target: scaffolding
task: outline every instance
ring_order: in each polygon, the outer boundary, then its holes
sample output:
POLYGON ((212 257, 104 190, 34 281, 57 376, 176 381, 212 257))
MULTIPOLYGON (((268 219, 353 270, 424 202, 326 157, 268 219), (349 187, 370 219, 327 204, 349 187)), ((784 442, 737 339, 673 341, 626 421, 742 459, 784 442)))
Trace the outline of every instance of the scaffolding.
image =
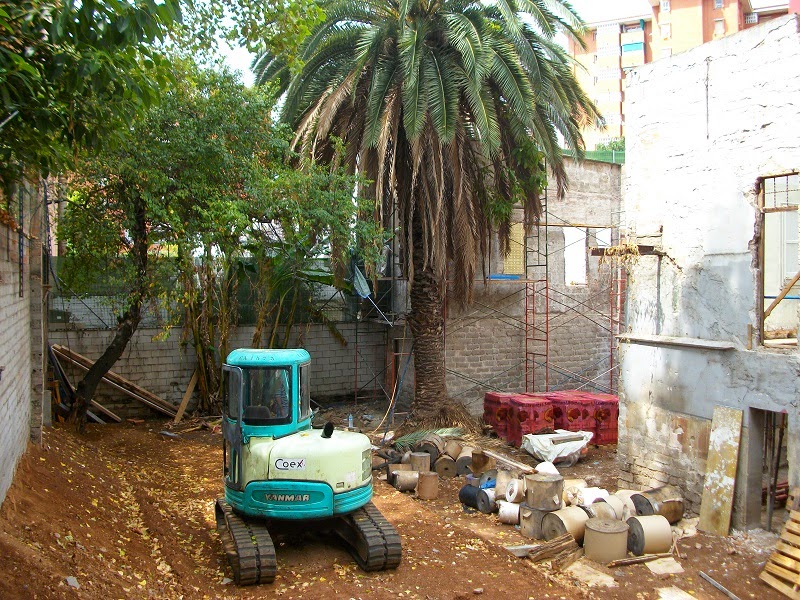
POLYGON ((524 334, 524 356, 519 365, 512 365, 488 378, 480 378, 449 368, 448 374, 471 384, 452 395, 462 397, 478 389, 504 391, 497 379, 519 366, 523 368, 525 392, 538 392, 559 389, 589 389, 616 394, 618 364, 616 358, 617 338, 624 326, 626 287, 625 267, 622 261, 612 256, 599 260, 591 283, 573 288, 552 280, 551 263, 553 254, 564 251, 568 244, 555 247, 550 231, 556 228, 580 228, 586 230, 587 255, 604 255, 604 250, 589 252, 589 231, 611 230, 606 246, 619 243, 619 213, 611 214, 608 223, 596 224, 576 223, 553 214, 545 193, 539 222, 530 235, 523 238, 525 266, 524 275, 518 278, 489 276, 488 286, 497 283, 518 284, 519 288, 502 297, 494 307, 477 301, 473 309, 448 322, 448 336, 483 319, 496 318, 508 326, 522 329, 524 334), (587 352, 580 369, 558 363, 558 344, 568 343, 556 338, 577 320, 584 322, 606 337, 606 342, 597 341, 597 348, 587 352), (503 305, 518 295, 522 296, 522 319, 516 317, 503 305))

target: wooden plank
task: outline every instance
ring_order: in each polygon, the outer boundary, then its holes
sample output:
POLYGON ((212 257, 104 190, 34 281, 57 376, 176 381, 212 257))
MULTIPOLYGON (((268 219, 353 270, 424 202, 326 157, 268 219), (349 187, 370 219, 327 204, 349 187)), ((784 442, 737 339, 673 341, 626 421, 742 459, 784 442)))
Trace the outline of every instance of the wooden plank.
POLYGON ((783 541, 788 542, 796 546, 800 546, 800 536, 794 534, 785 530, 784 530, 780 536, 783 541))
MULTIPOLYGON (((137 385, 131 381, 119 375, 110 369, 105 375, 104 378, 116 384, 121 391, 131 392, 142 398, 146 399, 172 412, 174 417, 175 407, 151 392, 137 385)), ((87 370, 94 364, 94 361, 68 348, 58 345, 53 345, 53 349, 73 363, 87 370)))
POLYGON ((118 423, 122 422, 121 418, 110 410, 101 405, 92 399, 90 402, 90 406, 94 408, 112 420, 118 423))
POLYGON ((672 553, 659 553, 657 554, 651 554, 634 557, 629 557, 615 560, 610 562, 605 565, 609 568, 612 568, 620 566, 625 566, 644 563, 659 559, 672 557, 672 553))
POLYGON ((795 573, 795 576, 800 576, 800 561, 787 557, 775 551, 770 557, 768 562, 782 567, 795 573))
MULTIPOLYGON (((101 380, 130 397, 170 417, 174 417, 176 413, 175 407, 170 404, 109 370, 101 380)), ((70 351, 63 347, 54 344, 53 348, 56 353, 84 371, 88 371, 93 362, 78 354, 70 351)))
POLYGON ((189 401, 194 391, 198 378, 198 371, 195 369, 177 411, 174 419, 174 423, 178 423, 182 418, 189 401))
POLYGON ((703 531, 720 535, 728 535, 729 531, 737 466, 743 414, 741 410, 717 405, 714 410, 712 421, 704 487, 702 497, 698 529, 703 531))
POLYGON ((784 287, 779 294, 773 301, 770 305, 764 312, 764 319, 768 318, 773 309, 786 297, 791 290, 794 285, 800 280, 800 271, 799 271, 788 284, 784 286, 784 287))
POLYGON ((800 592, 799 592, 772 575, 765 571, 760 574, 760 579, 773 588, 793 600, 800 600, 800 592))
POLYGON ((800 522, 800 511, 794 510, 790 510, 790 517, 793 521, 800 522))
POLYGON ((776 545, 776 550, 785 555, 793 558, 800 561, 800 548, 797 548, 779 539, 776 545))
POLYGON ((534 467, 513 460, 501 454, 487 450, 483 450, 483 453, 487 456, 494 459, 500 465, 527 473, 534 473, 535 471, 534 467))
POLYGON ((785 523, 784 528, 785 530, 797 535, 800 535, 800 525, 790 520, 785 523))
POLYGON ((765 571, 788 582, 791 586, 796 586, 800 585, 800 575, 795 572, 769 562, 765 563, 764 571, 765 571))

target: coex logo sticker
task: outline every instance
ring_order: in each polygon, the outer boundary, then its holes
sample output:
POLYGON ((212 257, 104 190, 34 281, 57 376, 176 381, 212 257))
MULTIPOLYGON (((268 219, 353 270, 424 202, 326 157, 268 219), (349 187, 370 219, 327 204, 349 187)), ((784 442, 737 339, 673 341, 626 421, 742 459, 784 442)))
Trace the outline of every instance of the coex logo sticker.
POLYGON ((299 459, 287 459, 279 458, 275 460, 275 467, 279 470, 305 470, 305 458, 299 459))

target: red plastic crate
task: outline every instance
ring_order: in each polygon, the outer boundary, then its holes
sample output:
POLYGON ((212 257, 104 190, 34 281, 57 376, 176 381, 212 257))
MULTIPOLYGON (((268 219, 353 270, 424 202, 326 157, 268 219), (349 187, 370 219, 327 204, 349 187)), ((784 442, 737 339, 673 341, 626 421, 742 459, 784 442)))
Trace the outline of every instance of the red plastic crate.
POLYGON ((576 394, 570 394, 558 393, 554 396, 549 393, 546 395, 552 400, 554 420, 554 427, 557 429, 562 429, 570 431, 596 431, 594 401, 576 394))
POLYGON ((507 436, 507 429, 509 405, 511 399, 519 394, 500 392, 486 392, 484 399, 484 421, 495 429, 498 436, 505 439, 507 436))
POLYGON ((508 442, 517 447, 521 446, 522 436, 530 433, 534 433, 544 428, 553 428, 553 410, 551 401, 547 398, 531 394, 525 394, 512 398, 510 403, 507 436, 508 442))
POLYGON ((616 428, 610 428, 597 430, 591 443, 598 445, 606 445, 617 444, 618 440, 618 429, 616 428))
POLYGON ((597 432, 610 429, 617 430, 618 426, 619 409, 618 398, 610 395, 602 395, 610 397, 599 397, 595 399, 595 408, 594 415, 597 432))

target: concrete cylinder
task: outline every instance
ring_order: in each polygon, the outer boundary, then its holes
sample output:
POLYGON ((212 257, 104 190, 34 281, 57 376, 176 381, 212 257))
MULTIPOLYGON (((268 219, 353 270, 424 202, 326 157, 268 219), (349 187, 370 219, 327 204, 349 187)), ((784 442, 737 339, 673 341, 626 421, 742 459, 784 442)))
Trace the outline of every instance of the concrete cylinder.
POLYGON ((419 478, 419 473, 416 471, 395 471, 395 477, 394 486, 398 491, 405 492, 414 491, 417 485, 419 478))
POLYGON ((520 506, 520 534, 527 538, 541 540, 544 536, 542 530, 542 519, 548 513, 544 511, 533 509, 523 503, 520 506))
POLYGON ((545 539, 549 541, 566 533, 571 533, 576 542, 581 543, 584 537, 585 529, 585 524, 589 517, 588 513, 581 507, 571 506, 562 509, 547 513, 542 520, 542 531, 545 539))
POLYGON ((495 495, 497 500, 505 500, 508 483, 515 477, 510 470, 504 469, 498 469, 495 481, 495 495))
POLYGON ((520 506, 521 505, 506 501, 501 500, 497 501, 498 509, 498 517, 501 523, 512 525, 518 525, 520 521, 520 506))
POLYGON ((412 452, 410 456, 410 464, 413 471, 422 472, 427 472, 431 470, 431 455, 426 452, 412 452))
POLYGON ((519 479, 513 479, 507 484, 505 496, 508 501, 516 503, 521 503, 525 499, 524 486, 523 480, 519 479))

